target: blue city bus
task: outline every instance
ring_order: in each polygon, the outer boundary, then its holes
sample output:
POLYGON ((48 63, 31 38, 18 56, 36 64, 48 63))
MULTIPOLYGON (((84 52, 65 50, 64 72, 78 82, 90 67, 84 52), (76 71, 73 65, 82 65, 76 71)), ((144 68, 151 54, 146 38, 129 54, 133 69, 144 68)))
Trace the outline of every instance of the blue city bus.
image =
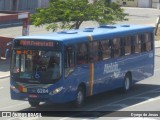
POLYGON ((19 37, 13 40, 13 46, 11 62, 11 69, 10 84, 11 98, 15 100, 20 100, 29 101, 30 106, 38 106, 40 102, 62 103, 66 102, 73 101, 78 108, 83 104, 86 97, 115 89, 120 88, 125 92, 129 91, 132 85, 137 82, 152 76, 154 73, 154 28, 149 26, 133 25, 102 25, 96 28, 87 28, 76 30, 72 30, 57 32, 42 35, 25 36, 19 37))

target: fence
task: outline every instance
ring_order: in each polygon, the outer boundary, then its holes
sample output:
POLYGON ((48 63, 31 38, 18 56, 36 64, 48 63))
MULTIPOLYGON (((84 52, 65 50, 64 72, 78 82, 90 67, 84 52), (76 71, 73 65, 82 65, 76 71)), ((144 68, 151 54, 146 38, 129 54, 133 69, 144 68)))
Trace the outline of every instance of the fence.
MULTIPOLYGON (((35 10, 35 8, 40 7, 46 7, 48 4, 49 0, 17 0, 18 2, 18 9, 19 11, 24 10, 22 11, 26 10, 24 11, 29 10, 35 10)), ((13 0, 0 0, 0 10, 12 10, 13 6, 13 0)))

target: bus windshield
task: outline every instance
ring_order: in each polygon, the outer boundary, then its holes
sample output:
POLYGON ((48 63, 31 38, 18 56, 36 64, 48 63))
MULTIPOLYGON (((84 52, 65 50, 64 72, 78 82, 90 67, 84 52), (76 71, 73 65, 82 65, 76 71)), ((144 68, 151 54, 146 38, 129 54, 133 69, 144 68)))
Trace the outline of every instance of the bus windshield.
POLYGON ((12 58, 11 69, 12 77, 17 79, 15 80, 20 82, 43 83, 52 83, 57 80, 60 79, 62 71, 61 68, 62 59, 61 58, 61 52, 52 51, 48 50, 42 50, 44 51, 38 50, 13 50, 12 58))

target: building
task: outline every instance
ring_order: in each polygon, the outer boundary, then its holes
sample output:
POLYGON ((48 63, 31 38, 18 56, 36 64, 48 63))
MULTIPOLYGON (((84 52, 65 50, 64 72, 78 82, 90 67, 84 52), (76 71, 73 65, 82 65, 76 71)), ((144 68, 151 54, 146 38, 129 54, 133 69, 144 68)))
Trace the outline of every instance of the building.
POLYGON ((31 11, 36 9, 34 8, 45 7, 48 5, 49 0, 0 0, 0 10, 9 10, 24 11, 31 11))
POLYGON ((137 7, 138 1, 139 0, 112 0, 112 2, 115 2, 122 6, 131 7, 137 7))
POLYGON ((160 0, 152 0, 152 8, 155 8, 160 9, 160 0))
POLYGON ((117 3, 121 6, 131 7, 135 7, 148 8, 155 8, 160 9, 160 0, 112 0, 112 2, 116 2, 117 3))

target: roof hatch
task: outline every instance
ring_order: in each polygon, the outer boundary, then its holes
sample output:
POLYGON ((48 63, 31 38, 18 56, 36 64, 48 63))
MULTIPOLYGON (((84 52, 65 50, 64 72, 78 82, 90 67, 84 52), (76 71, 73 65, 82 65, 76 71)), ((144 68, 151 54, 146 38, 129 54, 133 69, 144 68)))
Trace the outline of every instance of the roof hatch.
POLYGON ((62 32, 58 32, 58 34, 77 34, 79 32, 75 31, 60 31, 62 32))
POLYGON ((121 25, 121 27, 130 27, 130 25, 121 25))
POLYGON ((106 28, 113 29, 117 27, 113 25, 112 25, 100 25, 99 28, 106 28))
POLYGON ((85 32, 93 32, 94 28, 86 28, 82 31, 85 32))

